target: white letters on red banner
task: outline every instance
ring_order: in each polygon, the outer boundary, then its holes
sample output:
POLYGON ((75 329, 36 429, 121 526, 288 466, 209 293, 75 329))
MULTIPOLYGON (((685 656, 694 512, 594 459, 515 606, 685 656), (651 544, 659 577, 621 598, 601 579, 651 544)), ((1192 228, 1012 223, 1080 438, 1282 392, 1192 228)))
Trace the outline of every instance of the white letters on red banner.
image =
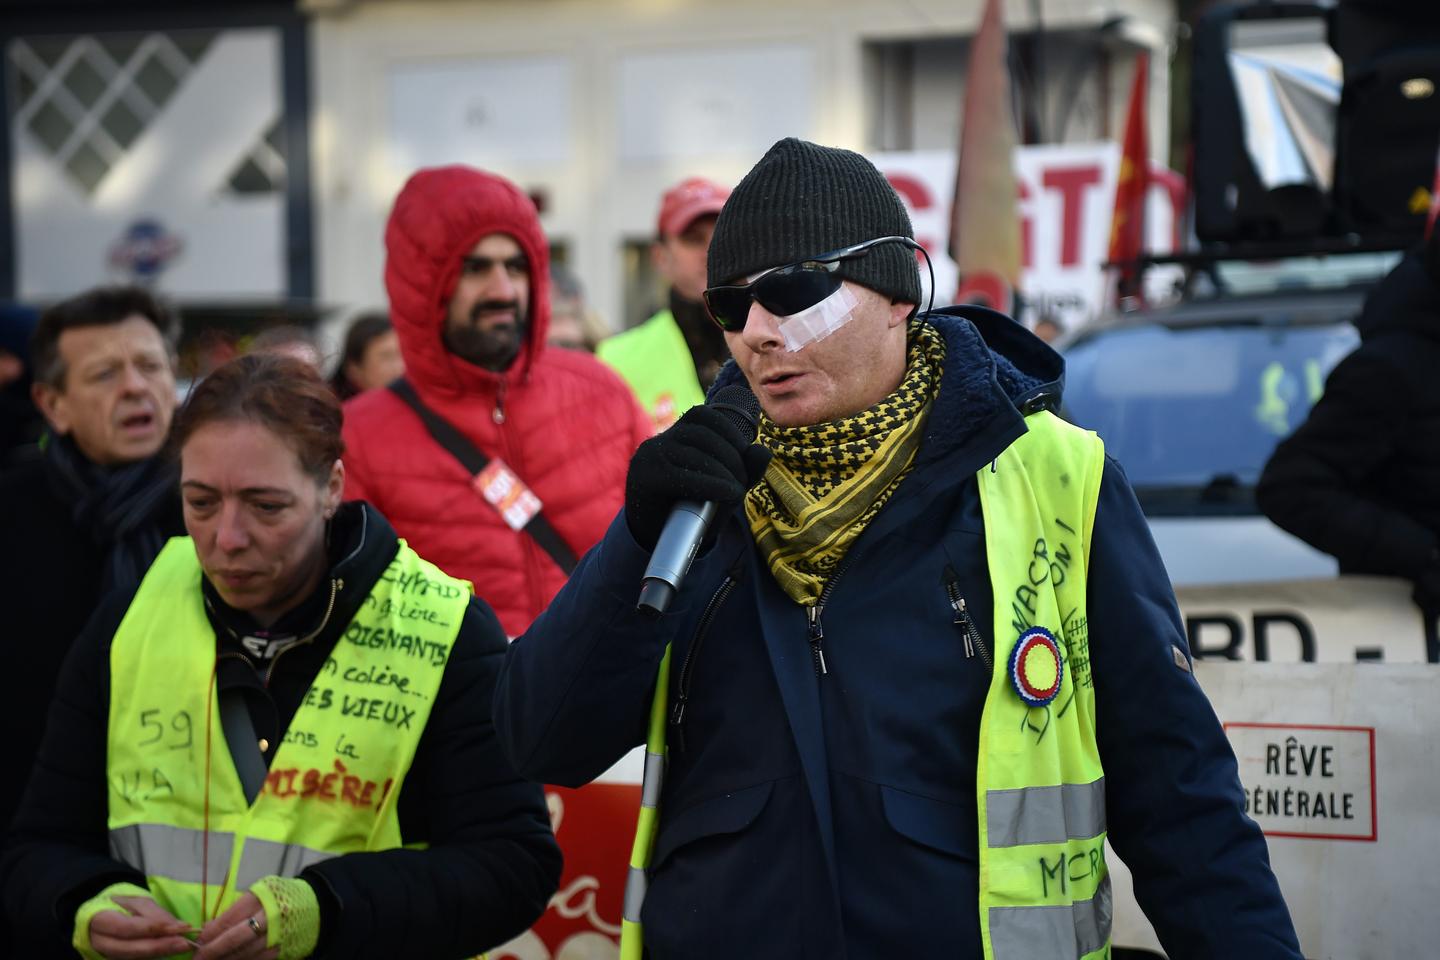
MULTIPOLYGON (((1021 219, 1022 265, 1021 294, 1036 311, 1053 313, 1067 330, 1086 325, 1102 309, 1105 287, 1101 266, 1106 260, 1119 161, 1119 144, 1104 142, 1091 144, 1019 147, 1014 163, 1020 190, 1016 208, 1021 219)), ((917 239, 932 256, 936 275, 936 306, 949 305, 957 288, 957 268, 946 254, 955 168, 955 155, 944 150, 876 154, 871 157, 908 207, 917 239)), ((1152 164, 1147 226, 1148 248, 1153 252, 1169 252, 1177 246, 1175 232, 1184 200, 1183 177, 1152 164)))

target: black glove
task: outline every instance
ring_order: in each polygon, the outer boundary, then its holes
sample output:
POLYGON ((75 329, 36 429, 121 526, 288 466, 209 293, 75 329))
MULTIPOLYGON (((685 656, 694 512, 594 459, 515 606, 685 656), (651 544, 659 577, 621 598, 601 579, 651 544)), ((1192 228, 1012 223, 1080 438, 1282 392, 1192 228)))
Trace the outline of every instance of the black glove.
POLYGON ((630 462, 626 483, 625 510, 627 525, 638 545, 652 551, 676 501, 711 501, 724 505, 737 503, 763 476, 772 454, 767 448, 750 442, 742 430, 724 412, 701 404, 690 409, 671 427, 641 444, 630 462))

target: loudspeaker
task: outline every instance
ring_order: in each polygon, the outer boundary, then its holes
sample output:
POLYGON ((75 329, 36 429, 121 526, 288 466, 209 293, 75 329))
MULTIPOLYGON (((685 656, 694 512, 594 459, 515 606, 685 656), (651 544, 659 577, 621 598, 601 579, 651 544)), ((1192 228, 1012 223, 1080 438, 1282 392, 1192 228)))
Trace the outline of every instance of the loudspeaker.
POLYGON ((1277 2, 1264 4, 1224 5, 1210 9, 1196 27, 1191 95, 1194 155, 1195 230, 1200 241, 1257 242, 1314 237, 1322 231, 1329 217, 1334 105, 1305 83, 1292 82, 1285 61, 1266 58, 1275 49, 1301 49, 1329 56, 1325 40, 1327 6, 1317 2, 1277 2), (1288 153, 1268 152, 1279 138, 1286 138, 1288 153), (1255 159, 1261 153, 1268 164, 1262 168, 1255 159))
POLYGON ((1345 80, 1337 123, 1335 193, 1338 229, 1359 234, 1393 234, 1402 239, 1417 239, 1423 229, 1440 146, 1440 3, 1396 3, 1391 0, 1351 0, 1334 9, 1329 37, 1343 64, 1345 80))

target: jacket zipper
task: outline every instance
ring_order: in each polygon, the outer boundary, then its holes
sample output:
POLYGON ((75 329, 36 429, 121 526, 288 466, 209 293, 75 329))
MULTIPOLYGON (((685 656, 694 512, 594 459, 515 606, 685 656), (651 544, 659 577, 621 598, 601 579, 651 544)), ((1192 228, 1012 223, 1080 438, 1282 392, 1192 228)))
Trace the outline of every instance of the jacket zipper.
POLYGON ((502 376, 499 380, 497 388, 496 399, 494 408, 492 412, 492 421, 498 425, 503 425, 506 420, 504 409, 504 405, 507 386, 507 380, 502 376))
POLYGON ((821 619, 824 607, 840 578, 852 563, 852 557, 848 555, 827 582, 815 604, 806 608, 808 641, 810 646, 813 665, 817 678, 829 674, 823 650, 824 631, 821 619))
MULTIPOLYGON (((533 611, 543 611, 547 604, 542 587, 550 559, 533 537, 525 535, 523 529, 516 532, 522 553, 530 574, 525 578, 529 596, 529 609, 533 611)), ((505 403, 508 390, 508 375, 499 375, 497 383, 495 405, 492 411, 492 421, 497 425, 504 463, 523 481, 523 465, 512 448, 505 427, 506 422, 505 403)))
POLYGON ((280 658, 286 653, 296 648, 308 645, 324 630, 333 612, 338 592, 343 589, 344 581, 333 577, 330 582, 330 595, 325 612, 318 626, 312 632, 276 653, 265 671, 262 679, 263 685, 267 690, 275 668, 280 658))
POLYGON ((682 665, 677 686, 677 698, 670 715, 670 725, 675 744, 679 752, 685 752, 683 722, 695 665, 699 651, 707 635, 715 614, 738 582, 739 570, 738 565, 730 571, 705 608, 698 623, 697 628, 682 665))
POLYGON ((960 592, 958 578, 953 570, 947 566, 945 577, 945 586, 950 604, 954 612, 953 623, 961 629, 966 657, 973 658, 978 652, 987 672, 993 672, 993 662, 988 648, 969 614, 966 602, 960 592))
MULTIPOLYGON (((333 612, 338 592, 344 588, 344 579, 332 578, 330 582, 330 594, 326 609, 321 621, 315 630, 278 652, 262 673, 259 667, 250 657, 238 652, 230 652, 218 654, 216 659, 237 659, 249 665, 256 673, 261 675, 262 685, 267 690, 275 668, 280 658, 290 650, 310 644, 325 628, 333 612)), ((282 742, 286 731, 282 730, 280 736, 282 742)), ((260 753, 264 754, 268 748, 262 748, 260 753)))

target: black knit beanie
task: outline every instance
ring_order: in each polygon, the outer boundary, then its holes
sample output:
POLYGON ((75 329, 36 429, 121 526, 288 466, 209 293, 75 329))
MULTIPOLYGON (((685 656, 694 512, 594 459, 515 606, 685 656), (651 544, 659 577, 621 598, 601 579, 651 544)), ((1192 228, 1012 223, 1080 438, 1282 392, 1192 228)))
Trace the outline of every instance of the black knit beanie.
MULTIPOLYGON (((880 172, 862 155, 845 149, 825 147, 792 137, 776 142, 732 192, 716 222, 708 253, 708 281, 711 286, 733 283, 759 271, 876 238, 890 236, 914 237, 905 206, 880 172)), ((913 249, 893 242, 874 247, 862 258, 841 262, 837 274, 898 301, 920 304, 920 279, 913 249)))

